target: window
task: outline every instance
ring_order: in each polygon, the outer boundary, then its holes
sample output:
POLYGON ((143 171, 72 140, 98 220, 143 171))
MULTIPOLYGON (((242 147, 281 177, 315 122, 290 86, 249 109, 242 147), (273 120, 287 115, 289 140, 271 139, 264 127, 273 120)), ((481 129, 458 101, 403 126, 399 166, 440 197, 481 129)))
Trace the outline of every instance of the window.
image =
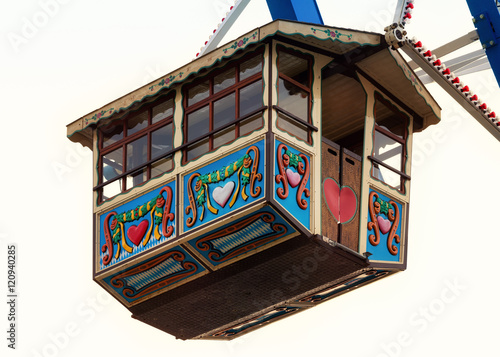
POLYGON ((404 187, 405 179, 409 179, 409 176, 405 174, 406 154, 406 141, 408 133, 408 117, 399 112, 392 104, 376 95, 375 110, 375 128, 374 133, 373 156, 370 158, 372 162, 372 177, 387 184, 392 187, 404 192, 404 187))
POLYGON ((142 183, 165 172, 171 171, 173 167, 172 153, 173 147, 173 124, 174 98, 170 97, 163 97, 148 105, 128 114, 123 118, 113 122, 99 129, 99 171, 100 185, 98 185, 99 203, 142 183))
POLYGON ((311 69, 312 61, 310 57, 295 51, 288 50, 278 46, 278 104, 276 109, 278 110, 278 119, 277 124, 279 128, 299 139, 306 142, 311 143, 311 118, 310 114, 311 110, 311 95, 312 73, 311 69))
POLYGON ((185 97, 184 101, 185 113, 183 128, 186 147, 183 156, 183 164, 231 142, 240 136, 244 136, 263 127, 263 97, 262 65, 263 59, 261 50, 255 55, 230 64, 206 77, 187 86, 184 91, 185 97))

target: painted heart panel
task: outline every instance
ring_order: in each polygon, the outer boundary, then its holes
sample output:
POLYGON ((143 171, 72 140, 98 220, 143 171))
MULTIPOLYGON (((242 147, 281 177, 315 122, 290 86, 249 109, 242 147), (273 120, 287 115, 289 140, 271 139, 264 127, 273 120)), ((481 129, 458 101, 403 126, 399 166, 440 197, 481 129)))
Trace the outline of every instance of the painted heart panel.
POLYGON ((223 186, 219 186, 214 189, 212 193, 212 197, 217 204, 224 208, 226 204, 231 196, 234 190, 235 184, 233 181, 229 181, 223 186))
POLYGON ((139 223, 139 225, 132 225, 128 228, 127 233, 127 235, 130 240, 134 245, 138 246, 141 242, 149 226, 149 224, 148 220, 144 220, 139 223))
POLYGON ((340 187, 338 183, 333 178, 328 178, 324 181, 323 186, 324 197, 331 213, 338 223, 347 223, 353 219, 357 211, 357 198, 353 189, 348 186, 344 186, 340 187))

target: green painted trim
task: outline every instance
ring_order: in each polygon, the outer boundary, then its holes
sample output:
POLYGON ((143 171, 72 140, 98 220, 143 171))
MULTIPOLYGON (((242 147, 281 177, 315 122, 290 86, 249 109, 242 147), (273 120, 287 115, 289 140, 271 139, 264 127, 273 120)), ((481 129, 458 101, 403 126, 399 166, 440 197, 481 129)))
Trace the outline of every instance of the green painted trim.
MULTIPOLYGON (((374 47, 382 45, 381 44, 381 42, 377 43, 378 44, 366 43, 368 42, 363 43, 355 41, 343 41, 337 38, 327 37, 328 38, 323 38, 316 36, 313 34, 305 34, 301 32, 298 32, 288 33, 279 29, 274 32, 269 34, 262 38, 261 37, 261 41, 269 37, 276 36, 277 34, 281 34, 289 36, 299 35, 305 38, 311 37, 322 41, 329 41, 335 42, 337 41, 344 44, 357 44, 361 46, 370 46, 374 47)), ((373 35, 382 36, 379 34, 371 33, 373 35)), ((322 31, 324 30, 319 30, 322 31)))

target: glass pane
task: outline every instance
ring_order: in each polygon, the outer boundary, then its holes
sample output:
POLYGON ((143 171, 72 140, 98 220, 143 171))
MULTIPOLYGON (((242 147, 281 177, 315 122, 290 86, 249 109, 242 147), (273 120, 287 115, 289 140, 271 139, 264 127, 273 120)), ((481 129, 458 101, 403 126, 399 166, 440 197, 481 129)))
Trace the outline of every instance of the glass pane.
POLYGON ((107 185, 102 188, 102 200, 104 201, 122 192, 121 186, 122 182, 122 179, 121 179, 107 185))
POLYGON ((126 167, 127 171, 131 170, 138 167, 147 162, 147 136, 144 136, 127 144, 126 153, 126 167))
POLYGON ((135 115, 127 120, 127 136, 131 135, 147 127, 148 125, 148 112, 144 111, 140 113, 136 115, 135 115))
POLYGON ((240 126, 239 133, 240 131, 240 136, 244 136, 256 130, 261 128, 263 125, 263 121, 262 114, 257 114, 257 115, 244 120, 240 122, 240 126))
POLYGON ((295 85, 291 83, 280 78, 279 81, 279 89, 278 106, 283 109, 296 116, 304 120, 304 121, 308 121, 308 105, 309 97, 308 93, 304 91, 295 85))
POLYGON ((209 94, 209 82, 208 80, 191 88, 188 92, 188 106, 192 105, 204 99, 208 98, 209 94))
POLYGON ((247 61, 242 63, 240 66, 240 72, 239 77, 240 81, 245 79, 257 73, 262 72, 262 57, 263 56, 259 55, 247 61))
POLYGON ((187 138, 188 142, 189 142, 204 134, 208 133, 210 131, 209 122, 209 106, 205 106, 192 113, 187 116, 188 127, 187 128, 187 138))
POLYGON ((162 127, 152 132, 151 137, 151 159, 158 157, 166 153, 172 149, 173 133, 172 127, 172 123, 162 127))
POLYGON ((213 145, 214 149, 215 149, 234 140, 235 138, 235 127, 234 125, 216 134, 214 134, 214 140, 213 145))
POLYGON ((123 173, 123 149, 119 148, 103 156, 102 161, 103 168, 102 173, 103 177, 102 182, 105 182, 110 180, 123 173))
POLYGON ((292 119, 280 113, 278 116, 278 127, 283 130, 284 130, 290 134, 303 141, 308 142, 308 131, 307 127, 292 119))
POLYGON ((230 68, 230 69, 214 77, 214 93, 216 93, 231 86, 235 84, 235 70, 234 68, 230 68))
POLYGON ((309 87, 309 66, 307 60, 293 55, 282 51, 279 52, 278 60, 279 72, 293 79, 303 85, 309 87))
POLYGON ((173 161, 171 156, 168 157, 154 162, 151 166, 151 177, 155 177, 172 170, 173 166, 173 161))
POLYGON ((173 115, 174 102, 173 99, 170 99, 166 101, 152 108, 152 123, 153 124, 173 115))
POLYGON ((103 148, 104 148, 122 139, 123 139, 123 123, 120 121, 119 123, 111 124, 107 126, 102 128, 101 131, 103 138, 103 148))
POLYGON ((127 190, 144 182, 147 180, 147 168, 145 168, 141 170, 130 175, 127 175, 126 180, 126 188, 127 190))
POLYGON ((215 130, 228 123, 235 120, 235 93, 233 93, 215 102, 214 103, 214 118, 213 129, 215 130))
POLYGON ((200 141, 194 144, 189 146, 187 150, 187 160, 189 161, 198 157, 208 152, 209 152, 209 142, 208 138, 205 139, 200 141))
POLYGON ((375 120, 378 125, 390 131, 399 137, 403 139, 405 138, 405 134, 408 126, 408 119, 402 114, 396 113, 382 101, 377 100, 375 106, 375 120))
MULTIPOLYGON (((402 171, 403 145, 400 143, 377 131, 375 131, 374 144, 374 156, 381 161, 399 171, 402 171)), ((396 188, 400 188, 401 179, 400 175, 390 170, 379 165, 374 165, 372 176, 396 188)))
POLYGON ((239 96, 240 104, 240 117, 245 115, 253 111, 262 107, 263 106, 262 81, 260 80, 245 87, 240 90, 240 98, 239 96))

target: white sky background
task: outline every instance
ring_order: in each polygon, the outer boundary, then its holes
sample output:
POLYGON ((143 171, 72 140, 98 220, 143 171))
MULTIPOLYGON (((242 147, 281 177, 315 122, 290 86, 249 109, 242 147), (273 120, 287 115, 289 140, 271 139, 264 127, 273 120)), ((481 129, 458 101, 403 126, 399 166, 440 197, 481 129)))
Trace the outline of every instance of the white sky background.
MULTIPOLYGON (((230 342, 204 341, 182 341, 131 318, 129 312, 92 281, 91 152, 66 139, 66 124, 191 61, 231 5, 229 0, 201 1, 134 1, 60 0, 57 7, 41 7, 50 0, 4 1, 0 18, 0 87, 3 113, 0 147, 1 178, 0 215, 0 356, 104 356, 109 353, 124 356, 202 355, 207 356, 301 356, 321 353, 327 356, 492 356, 497 354, 500 289, 494 272, 499 251, 500 144, 435 84, 428 87, 443 108, 442 122, 415 137, 415 146, 410 213, 408 269, 402 273, 347 294, 230 342), (7 348, 7 308, 6 304, 7 244, 18 244, 18 349, 14 352, 7 348), (35 22, 36 32, 22 34, 27 21, 35 22), (11 43, 12 33, 25 39, 16 46, 11 43)), ((473 30, 471 17, 465 0, 416 1, 413 21, 407 28, 411 37, 417 36, 430 50, 473 30)), ((395 1, 369 0, 348 1, 317 0, 326 25, 381 32, 392 20, 395 1)), ((488 104, 500 114, 500 90, 490 70, 461 78, 488 104)), ((225 42, 272 20, 264 0, 252 0, 225 42)))

